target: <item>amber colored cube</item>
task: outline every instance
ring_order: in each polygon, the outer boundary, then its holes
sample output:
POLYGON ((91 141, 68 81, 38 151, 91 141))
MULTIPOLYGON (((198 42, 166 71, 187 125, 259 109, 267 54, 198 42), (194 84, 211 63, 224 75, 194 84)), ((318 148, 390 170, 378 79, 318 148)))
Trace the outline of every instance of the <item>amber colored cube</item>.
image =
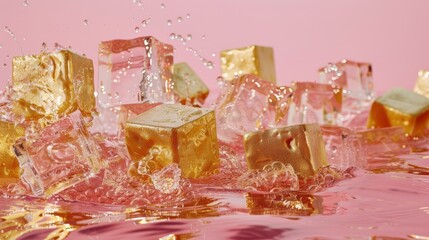
POLYGON ((216 132, 216 122, 214 113, 212 110, 204 108, 197 108, 174 104, 162 104, 143 113, 134 118, 128 120, 125 131, 125 140, 131 158, 133 162, 130 167, 129 173, 132 175, 142 175, 144 176, 173 163, 177 163, 182 171, 182 176, 188 178, 197 178, 203 175, 212 173, 218 169, 220 163, 218 142, 216 132))
POLYGON ((173 64, 173 53, 174 49, 172 45, 164 43, 151 36, 144 36, 132 39, 119 39, 100 42, 99 47, 99 72, 100 86, 98 95, 101 106, 106 107, 116 106, 124 104, 132 104, 142 102, 157 103, 155 102, 169 103, 173 102, 172 81, 171 65, 173 64))
POLYGON ((398 126, 403 127, 408 134, 415 136, 422 135, 427 131, 429 124, 429 99, 426 97, 409 90, 398 88, 391 90, 378 98, 372 103, 367 125, 368 128, 378 128, 398 126))
POLYGON ((262 169, 265 165, 270 164, 276 161, 291 165, 294 169, 296 173, 306 177, 314 175, 320 168, 328 165, 324 142, 322 136, 319 124, 302 124, 300 125, 294 125, 283 128, 277 128, 248 133, 244 135, 244 142, 246 159, 249 169, 262 169))
POLYGON ((118 116, 119 133, 119 137, 122 138, 125 130, 127 121, 132 118, 138 115, 161 104, 162 103, 138 103, 136 104, 125 104, 120 106, 118 111, 117 118, 118 116))
POLYGON ((188 64, 183 62, 184 63, 178 63, 173 65, 173 78, 174 92, 178 98, 178 102, 185 105, 202 106, 209 93, 209 89, 196 73, 193 70, 188 64))
POLYGON ((54 53, 43 53, 39 55, 23 56, 13 58, 13 64, 12 85, 14 92, 12 96, 14 113, 27 119, 32 120, 36 120, 43 118, 50 120, 55 120, 76 110, 80 110, 84 116, 90 116, 95 111, 94 78, 93 62, 89 59, 66 50, 62 50, 54 53))
POLYGON ((274 52, 273 48, 261 46, 253 45, 252 46, 222 51, 221 54, 221 65, 222 77, 227 80, 231 80, 238 76, 245 74, 251 74, 256 75, 261 78, 272 82, 276 83, 275 65, 274 58, 274 52))
POLYGON ((289 109, 289 113, 288 120, 289 124, 314 123, 334 125, 338 123, 339 114, 341 113, 342 103, 342 88, 331 84, 327 84, 311 82, 292 82, 292 88, 294 89, 293 104, 289 109))
POLYGON ((418 72, 418 76, 414 89, 415 92, 425 96, 428 97, 429 97, 429 71, 425 70, 422 70, 418 72))
POLYGON ((17 126, 12 122, 0 120, 0 186, 5 186, 9 183, 18 182, 20 177, 20 170, 19 163, 14 153, 13 145, 17 139, 23 136, 25 131, 23 127, 17 126))

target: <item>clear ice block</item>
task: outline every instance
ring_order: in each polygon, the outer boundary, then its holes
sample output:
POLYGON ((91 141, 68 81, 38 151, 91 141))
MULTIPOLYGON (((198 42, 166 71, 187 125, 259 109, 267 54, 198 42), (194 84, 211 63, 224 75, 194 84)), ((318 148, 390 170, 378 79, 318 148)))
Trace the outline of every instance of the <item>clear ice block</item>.
POLYGON ((425 96, 428 97, 429 97, 429 71, 425 70, 422 70, 418 72, 418 76, 414 89, 415 92, 425 96))
POLYGON ((99 46, 99 77, 100 81, 99 102, 103 107, 109 107, 124 104, 130 104, 142 102, 147 102, 151 103, 160 102, 173 102, 174 100, 171 67, 173 63, 173 46, 168 44, 163 43, 150 36, 146 36, 128 40, 114 40, 101 42, 99 46))
POLYGON ((425 135, 429 127, 429 99, 426 97, 406 89, 396 88, 389 91, 376 99, 372 104, 367 124, 368 128, 380 128, 398 126, 403 127, 408 134, 415 136, 425 135))
POLYGON ((388 155, 392 156, 392 154, 398 155, 408 153, 410 152, 410 146, 407 145, 408 141, 406 133, 403 127, 385 127, 387 128, 367 129, 369 130, 358 131, 355 133, 357 141, 358 141, 361 149, 362 155, 363 156, 368 158, 373 156, 388 155))
POLYGON ((177 163, 182 171, 182 176, 188 178, 197 178, 214 172, 218 170, 220 162, 219 157, 219 149, 216 131, 216 123, 214 111, 204 108, 197 108, 175 104, 162 104, 143 113, 132 119, 128 120, 125 131, 125 139, 132 161, 129 172, 133 176, 143 177, 144 179, 155 171, 163 168, 173 163, 177 163))
POLYGON ((178 100, 181 104, 195 106, 202 106, 209 93, 209 89, 196 73, 192 69, 188 64, 183 62, 184 63, 178 63, 173 65, 173 78, 174 92, 178 100))
POLYGON ((342 87, 344 96, 344 101, 348 109, 349 108, 360 108, 362 105, 366 106, 373 100, 375 95, 372 78, 372 67, 370 63, 359 62, 347 60, 343 60, 334 64, 330 64, 326 67, 319 69, 319 81, 323 83, 333 84, 337 86, 342 87))
POLYGON ((84 116, 91 116, 95 109, 94 82, 94 73, 92 60, 86 58, 78 55, 67 50, 63 50, 53 53, 43 53, 39 55, 23 56, 13 58, 13 67, 12 82, 13 92, 12 96, 13 108, 14 113, 27 119, 32 120, 36 120, 43 118, 50 121, 54 121, 76 110, 80 110, 84 116))
POLYGON ((227 80, 231 80, 238 76, 246 74, 252 74, 269 81, 275 84, 276 82, 274 55, 274 50, 270 47, 266 47, 262 46, 252 45, 252 46, 222 51, 221 54, 221 63, 222 77, 227 80))
POLYGON ((337 126, 326 126, 321 126, 321 130, 323 138, 325 143, 327 156, 327 160, 329 164, 338 167, 343 170, 353 166, 358 167, 364 167, 364 161, 360 145, 360 143, 356 137, 354 132, 348 128, 337 126))
POLYGON ((244 142, 246 159, 249 169, 262 169, 267 165, 277 161, 281 162, 285 164, 290 164, 294 169, 296 173, 304 177, 314 176, 320 168, 328 165, 326 158, 326 153, 325 146, 319 124, 302 124, 300 125, 294 125, 282 128, 278 128, 261 131, 251 132, 244 135, 244 142))
POLYGON ((236 79, 225 83, 227 86, 222 94, 222 98, 219 102, 216 109, 216 113, 218 125, 219 138, 228 143, 233 138, 241 138, 242 135, 250 131, 260 130, 278 126, 287 126, 287 114, 293 93, 292 89, 288 87, 279 87, 268 81, 263 80, 254 75, 248 74, 236 79))
POLYGON ((30 139, 20 138, 14 146, 15 153, 18 158, 19 164, 22 170, 21 179, 30 186, 34 195, 48 197, 51 195, 82 181, 98 172, 101 166, 99 159, 99 149, 94 140, 87 130, 85 121, 79 111, 77 111, 42 129, 38 136, 30 139))
POLYGON ((292 87, 294 91, 293 102, 289 109, 288 122, 290 125, 304 123, 314 123, 334 125, 338 123, 339 119, 338 118, 341 112, 342 102, 342 89, 331 84, 326 84, 310 82, 293 82, 292 87))

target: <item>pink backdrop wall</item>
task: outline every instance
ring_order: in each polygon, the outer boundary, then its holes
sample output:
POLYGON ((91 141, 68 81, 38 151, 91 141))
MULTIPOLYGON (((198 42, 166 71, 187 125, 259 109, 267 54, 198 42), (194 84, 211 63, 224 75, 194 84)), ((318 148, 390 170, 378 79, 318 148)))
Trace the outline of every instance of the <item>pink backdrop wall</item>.
POLYGON ((8 1, 2 0, 0 4, 0 27, 5 31, 0 31, 0 83, 2 87, 11 75, 11 56, 33 54, 39 52, 44 41, 51 50, 56 42, 66 47, 71 46, 75 52, 84 53, 97 64, 98 42, 118 38, 126 39, 139 36, 152 35, 163 41, 173 44, 176 48, 175 61, 188 61, 210 87, 216 88, 216 78, 220 73, 218 52, 222 50, 256 44, 275 47, 277 78, 281 84, 287 84, 295 80, 312 80, 317 78, 317 69, 329 62, 345 58, 373 63, 375 84, 377 91, 384 91, 393 86, 413 87, 419 69, 429 69, 429 42, 428 17, 429 1, 421 0, 327 0, 323 1, 309 0, 224 0, 209 1, 189 0, 142 1, 98 0, 31 0, 8 1), (186 47, 198 50, 200 55, 215 64, 214 68, 210 69, 186 47), (193 36, 184 46, 179 40, 170 39, 170 33, 179 34, 186 38, 188 34, 193 36), (140 22, 150 18, 146 27, 140 22), (168 19, 172 21, 171 25, 167 24, 168 19), (12 30, 13 36, 6 28, 12 30))

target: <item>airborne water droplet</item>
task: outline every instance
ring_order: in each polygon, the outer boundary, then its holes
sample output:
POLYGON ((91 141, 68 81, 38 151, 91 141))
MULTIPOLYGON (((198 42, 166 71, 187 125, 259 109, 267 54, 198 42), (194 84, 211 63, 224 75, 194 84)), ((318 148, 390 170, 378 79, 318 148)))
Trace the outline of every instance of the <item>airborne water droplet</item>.
POLYGON ((161 9, 164 9, 165 8, 165 4, 163 2, 161 5, 161 9))
POLYGON ((86 27, 88 24, 88 20, 85 19, 83 22, 83 23, 86 27))
POLYGON ((201 35, 203 36, 201 37, 203 40, 207 38, 206 37, 205 35, 201 35))
POLYGON ((151 18, 147 18, 149 19, 144 19, 141 23, 142 26, 145 27, 148 25, 151 18))
POLYGON ((140 28, 139 27, 135 27, 135 29, 134 29, 136 33, 139 33, 140 32, 140 28))
POLYGON ((212 69, 214 66, 213 62, 209 61, 206 63, 206 66, 210 69, 212 69))
POLYGON ((29 4, 30 3, 26 0, 24 0, 23 3, 23 4, 26 8, 29 4))
POLYGON ((189 19, 190 19, 191 15, 188 13, 187 15, 186 13, 186 18, 189 19))
POLYGON ((170 39, 174 40, 176 38, 176 34, 174 33, 172 33, 168 36, 170 36, 170 39))
POLYGON ((187 40, 191 40, 192 39, 192 35, 190 34, 187 35, 187 40))
POLYGON ((181 23, 182 21, 182 17, 178 17, 177 20, 177 22, 181 23))
POLYGON ((171 20, 167 20, 167 25, 170 26, 172 25, 172 21, 171 20))

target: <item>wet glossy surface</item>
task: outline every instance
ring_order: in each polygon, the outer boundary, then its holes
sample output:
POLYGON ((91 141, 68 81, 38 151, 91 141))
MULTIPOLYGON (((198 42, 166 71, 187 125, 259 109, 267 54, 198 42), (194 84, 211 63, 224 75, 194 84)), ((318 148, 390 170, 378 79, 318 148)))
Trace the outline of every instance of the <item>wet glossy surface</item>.
MULTIPOLYGON (((3 196, 0 200, 1 216, 0 228, 3 238, 18 237, 22 239, 40 239, 56 236, 71 239, 114 239, 120 237, 148 239, 157 239, 163 237, 171 237, 166 239, 348 239, 387 239, 385 237, 395 237, 407 239, 423 239, 429 237, 428 221, 429 217, 429 152, 421 150, 428 145, 421 141, 417 152, 392 155, 374 155, 368 160, 367 169, 356 169, 336 179, 323 178, 316 188, 307 187, 310 183, 300 183, 301 192, 278 188, 269 194, 268 189, 244 187, 234 183, 245 182, 246 174, 228 167, 226 159, 229 155, 222 151, 223 173, 210 179, 211 185, 204 180, 191 183, 191 189, 184 198, 152 200, 135 207, 65 200, 60 196, 55 196, 48 200, 29 197, 9 197, 11 189, 3 191, 3 196)), ((247 175, 248 179, 258 179, 262 174, 251 176, 247 175)))

